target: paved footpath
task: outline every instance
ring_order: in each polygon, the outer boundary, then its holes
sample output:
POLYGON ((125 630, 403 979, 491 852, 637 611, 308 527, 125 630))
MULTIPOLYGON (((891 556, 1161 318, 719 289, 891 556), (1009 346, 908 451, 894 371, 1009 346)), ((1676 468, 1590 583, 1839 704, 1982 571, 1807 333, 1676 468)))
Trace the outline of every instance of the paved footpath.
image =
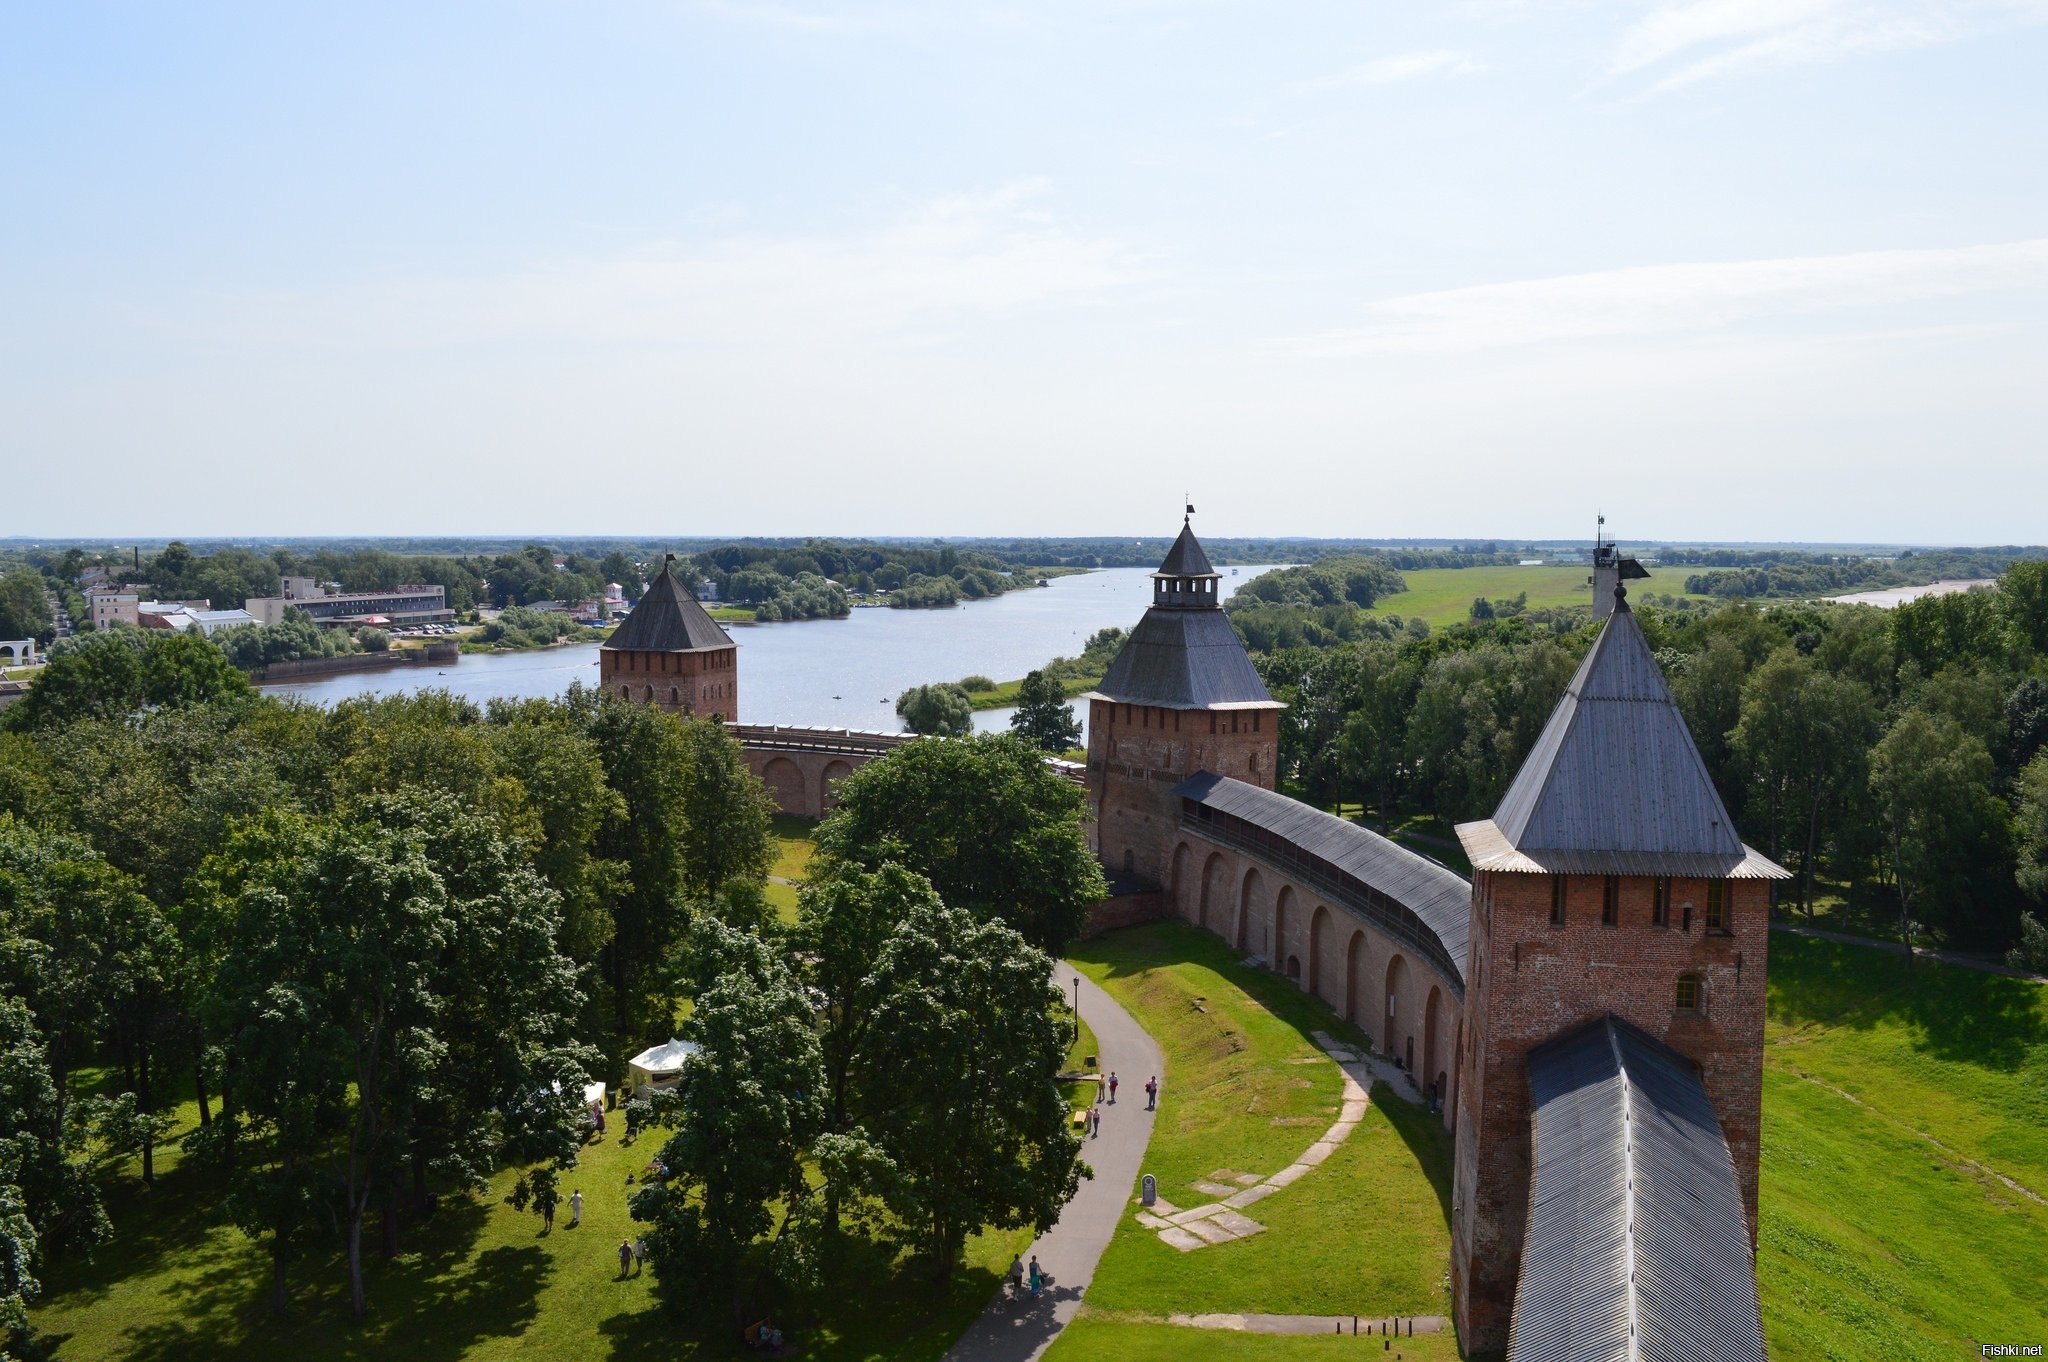
MULTIPOLYGON (((1116 1071, 1121 1082, 1115 1105, 1103 1100, 1100 1136, 1084 1142, 1082 1157, 1094 1171, 1063 1210, 1059 1221, 1023 1254, 1027 1265, 1034 1252, 1053 1282, 1038 1299, 1010 1300, 1006 1286, 946 1355, 946 1362, 1028 1362, 1039 1357, 1075 1316, 1100 1257, 1132 1199, 1153 1125, 1153 1113, 1146 1110, 1144 1083, 1157 1073, 1163 1090, 1168 1080, 1158 1045, 1122 1007, 1085 975, 1080 975, 1079 1010, 1094 1034, 1103 1072, 1116 1071)), ((1079 972, 1063 962, 1054 977, 1065 992, 1079 972)))

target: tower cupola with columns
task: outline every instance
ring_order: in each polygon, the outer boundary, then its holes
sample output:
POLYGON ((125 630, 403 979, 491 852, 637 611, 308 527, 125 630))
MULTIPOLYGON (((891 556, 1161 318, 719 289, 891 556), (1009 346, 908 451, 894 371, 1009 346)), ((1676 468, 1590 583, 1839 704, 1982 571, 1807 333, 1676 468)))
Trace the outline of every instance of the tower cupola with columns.
MULTIPOLYGON (((1755 1244, 1769 882, 1787 873, 1740 840, 1616 576, 1609 576, 1612 612, 1492 817, 1456 829, 1473 869, 1454 1165, 1452 1287, 1461 1343, 1468 1352, 1496 1352, 1508 1344, 1532 1203, 1532 1052, 1553 1053, 1561 1039, 1603 1025, 1664 1056, 1705 1094, 1732 1172, 1729 1206, 1740 1205, 1755 1244)), ((1555 1261, 1531 1265, 1551 1285, 1555 1261)))
POLYGON ((1275 784, 1280 704, 1272 698, 1220 604, 1219 578, 1185 518, 1182 530, 1152 579, 1152 603, 1109 667, 1099 688, 1089 694, 1088 784, 1095 815, 1098 852, 1110 871, 1163 883, 1180 816, 1174 786, 1205 769, 1272 790, 1275 784))
POLYGON ((725 720, 738 719, 737 646, 676 576, 674 554, 668 554, 662 568, 622 625, 599 647, 600 686, 608 692, 675 712, 725 720))

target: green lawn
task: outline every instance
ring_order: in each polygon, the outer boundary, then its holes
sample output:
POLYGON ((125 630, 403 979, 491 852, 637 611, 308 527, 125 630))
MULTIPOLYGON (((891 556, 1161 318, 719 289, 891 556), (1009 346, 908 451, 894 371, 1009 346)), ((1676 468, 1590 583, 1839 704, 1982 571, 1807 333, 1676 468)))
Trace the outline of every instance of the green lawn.
MULTIPOLYGON (((1121 1348, 1175 1348, 1192 1356, 1233 1355, 1240 1346, 1320 1347, 1319 1340, 1252 1340, 1237 1334, 1175 1329, 1160 1332, 1118 1317, 1160 1318, 1174 1312, 1444 1313, 1447 1308, 1449 1139, 1421 1109, 1378 1087, 1363 1123, 1320 1169, 1248 1210, 1268 1231, 1234 1243, 1179 1254, 1130 1218, 1119 1227, 1088 1293, 1089 1328, 1068 1333, 1055 1347, 1055 1358, 1126 1355, 1121 1348)), ((1168 1072, 1145 1168, 1159 1179, 1161 1196, 1185 1208, 1211 1199, 1190 1184, 1223 1170, 1269 1174, 1293 1162, 1338 1115, 1342 1076, 1308 1038, 1312 1029, 1357 1037, 1325 1007, 1277 976, 1243 967, 1218 940, 1181 924, 1161 923, 1107 935, 1073 948, 1069 957, 1113 994, 1162 1043, 1168 1072)), ((1141 1088, 1143 1076, 1131 1074, 1126 1089, 1141 1088)))
POLYGON ((1343 1335, 1273 1336, 1121 1321, 1083 1314, 1066 1330, 1049 1355, 1061 1362, 1199 1362, 1208 1358, 1252 1359, 1256 1362, 1321 1362, 1325 1359, 1383 1359, 1413 1362, 1456 1362, 1460 1355, 1452 1332, 1387 1340, 1377 1337, 1343 1335))
MULTIPOLYGON (((1552 608, 1575 605, 1590 606, 1589 567, 1582 565, 1507 566, 1411 570, 1401 573, 1409 589, 1377 600, 1372 613, 1423 619, 1434 628, 1468 619, 1473 599, 1483 596, 1491 600, 1510 599, 1526 591, 1530 608, 1552 608)), ((1675 570, 1655 572, 1649 581, 1631 587, 1631 595, 1670 595, 1684 597, 1682 574, 1675 570)))
POLYGON ((1909 968, 1900 956, 1780 934, 1772 936, 1764 1116, 1759 1275, 1768 1342, 1778 1362, 1808 1359, 1948 1358, 1975 1353, 1979 1342, 2048 1342, 2048 1206, 1996 1180, 1999 1173, 2039 1196, 2048 1196, 2048 986, 1922 961, 1909 968))
POLYGON ((771 880, 765 887, 765 896, 783 923, 792 924, 796 921, 799 884, 807 873, 810 861, 815 853, 816 820, 778 812, 772 821, 778 848, 776 859, 769 872, 771 880))
MULTIPOLYGON (((58 1362, 224 1360, 396 1358, 406 1362, 514 1358, 656 1359, 737 1356, 742 1353, 725 1322, 669 1314, 656 1302, 651 1274, 618 1280, 616 1248, 635 1229, 626 1211, 627 1174, 637 1174, 660 1147, 658 1134, 624 1145, 622 1120, 614 1120, 609 1140, 587 1147, 578 1166, 563 1176, 563 1194, 580 1186, 586 1197, 584 1224, 570 1231, 565 1204, 550 1235, 541 1235, 539 1219, 503 1204, 515 1174, 507 1169, 482 1198, 447 1198, 435 1216, 404 1239, 401 1256, 386 1264, 369 1253, 371 1318, 359 1324, 346 1313, 346 1269, 337 1254, 317 1255, 294 1267, 295 1309, 281 1322, 267 1314, 268 1256, 261 1246, 212 1218, 219 1190, 168 1150, 153 1194, 128 1176, 110 1190, 116 1237, 90 1261, 59 1264, 44 1272, 45 1302, 32 1315, 58 1362)), ((822 1300, 795 1303, 779 1314, 808 1358, 926 1361, 940 1357, 991 1296, 1012 1255, 1030 1240, 1027 1231, 975 1238, 968 1245, 968 1265, 946 1293, 882 1260, 843 1260, 822 1300)), ((188 1123, 197 1113, 188 1103, 178 1115, 188 1123)))

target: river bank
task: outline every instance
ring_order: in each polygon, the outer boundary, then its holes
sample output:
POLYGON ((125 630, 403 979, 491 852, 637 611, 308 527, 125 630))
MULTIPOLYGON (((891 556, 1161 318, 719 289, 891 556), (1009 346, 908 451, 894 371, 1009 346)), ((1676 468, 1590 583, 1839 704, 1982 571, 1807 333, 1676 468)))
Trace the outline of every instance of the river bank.
MULTIPOLYGON (((962 676, 1020 677, 1057 656, 1079 657, 1093 633, 1107 627, 1131 628, 1151 603, 1151 572, 1127 567, 1058 576, 1045 588, 1019 590, 949 609, 862 609, 843 619, 726 626, 740 650, 739 719, 744 722, 895 732, 900 726, 893 709, 895 698, 912 685, 962 676)), ((439 686, 481 704, 495 697, 558 697, 573 682, 596 683, 597 643, 579 643, 530 651, 469 654, 445 676, 405 672, 360 673, 265 688, 322 705, 356 696, 439 686)), ((976 727, 1007 728, 1007 706, 978 711, 976 727)), ((1247 565, 1221 581, 1224 596, 1266 569, 1247 565)))

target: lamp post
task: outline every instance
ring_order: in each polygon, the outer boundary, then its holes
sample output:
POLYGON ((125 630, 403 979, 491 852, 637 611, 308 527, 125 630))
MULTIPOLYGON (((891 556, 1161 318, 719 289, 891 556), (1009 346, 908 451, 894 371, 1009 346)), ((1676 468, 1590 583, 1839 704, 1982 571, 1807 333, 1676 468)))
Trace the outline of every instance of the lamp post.
POLYGON ((1080 1028, 1080 1020, 1078 1010, 1078 994, 1080 979, 1077 974, 1072 981, 1074 993, 1073 998, 1074 1030, 1074 1042, 1078 1043, 1080 1028))

